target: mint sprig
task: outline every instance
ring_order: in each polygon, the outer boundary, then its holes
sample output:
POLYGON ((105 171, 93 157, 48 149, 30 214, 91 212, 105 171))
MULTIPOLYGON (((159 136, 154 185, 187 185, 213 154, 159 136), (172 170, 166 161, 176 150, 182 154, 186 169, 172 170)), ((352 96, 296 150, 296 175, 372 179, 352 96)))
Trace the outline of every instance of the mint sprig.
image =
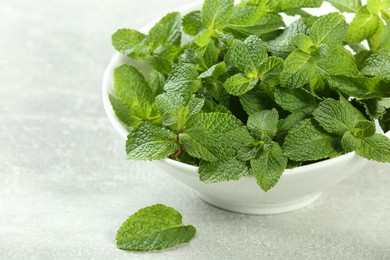
POLYGON ((109 96, 117 117, 130 129, 126 147, 128 159, 145 160, 156 160, 168 158, 199 166, 199 179, 204 182, 215 182, 236 180, 249 175, 254 176, 261 189, 267 191, 276 185, 285 169, 334 157, 353 151, 367 159, 390 163, 390 140, 378 132, 374 120, 378 121, 384 131, 390 130, 390 86, 389 2, 381 0, 369 0, 366 6, 358 0, 328 0, 342 12, 356 13, 354 19, 348 25, 342 13, 336 12, 315 17, 300 8, 307 7, 319 7, 323 0, 288 1, 269 1, 247 0, 235 6, 232 0, 205 0, 202 9, 190 12, 182 17, 177 13, 168 14, 152 28, 147 36, 132 29, 121 29, 113 35, 113 46, 123 54, 135 59, 145 59, 154 67, 149 75, 144 75, 131 65, 122 65, 114 71, 114 92, 109 96), (299 16, 289 27, 284 25, 281 13, 299 16), (192 41, 181 45, 181 30, 192 37, 192 41), (368 48, 361 43, 368 40, 368 48))

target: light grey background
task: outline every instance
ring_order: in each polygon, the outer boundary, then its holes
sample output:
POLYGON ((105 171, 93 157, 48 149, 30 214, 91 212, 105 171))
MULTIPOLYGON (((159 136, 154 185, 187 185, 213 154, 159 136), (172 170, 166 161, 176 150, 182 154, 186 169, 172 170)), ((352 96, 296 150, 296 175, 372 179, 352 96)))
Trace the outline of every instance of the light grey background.
POLYGON ((192 1, 188 0, 122 0, 118 1, 90 0, 25 1, 21 0, 0 0, 0 259, 251 259, 386 259, 390 258, 390 166, 371 163, 355 175, 327 192, 313 205, 293 213, 270 216, 251 216, 232 213, 220 210, 201 201, 191 190, 165 175, 151 163, 125 161, 124 142, 114 130, 106 118, 101 101, 101 81, 104 70, 114 52, 109 38, 116 29, 123 27, 138 28, 155 17, 192 1), (157 203, 163 203, 174 207, 183 214, 184 222, 196 226, 198 233, 191 243, 164 252, 128 253, 115 248, 115 234, 122 222, 131 214, 141 208, 157 203))

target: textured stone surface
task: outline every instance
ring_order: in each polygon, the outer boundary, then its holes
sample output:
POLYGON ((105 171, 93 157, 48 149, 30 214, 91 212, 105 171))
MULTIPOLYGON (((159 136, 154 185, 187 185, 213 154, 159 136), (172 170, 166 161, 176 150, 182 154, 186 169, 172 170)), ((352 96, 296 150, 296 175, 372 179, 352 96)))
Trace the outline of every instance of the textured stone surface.
POLYGON ((115 1, 69 0, 45 1, 1 0, 0 5, 0 203, 0 259, 237 259, 287 259, 385 259, 390 257, 390 169, 389 165, 371 163, 355 175, 327 192, 313 205, 293 213, 270 216, 250 216, 226 212, 206 204, 180 183, 166 176, 151 163, 125 161, 124 142, 114 130, 106 118, 101 102, 101 81, 104 70, 114 52, 110 45, 110 35, 119 27, 137 27, 175 7, 191 2, 190 0, 119 0, 115 1), (115 248, 115 234, 121 223, 131 214, 141 208, 156 203, 163 203, 174 207, 183 214, 184 222, 196 226, 198 234, 190 244, 163 252, 143 253, 128 253, 115 248))

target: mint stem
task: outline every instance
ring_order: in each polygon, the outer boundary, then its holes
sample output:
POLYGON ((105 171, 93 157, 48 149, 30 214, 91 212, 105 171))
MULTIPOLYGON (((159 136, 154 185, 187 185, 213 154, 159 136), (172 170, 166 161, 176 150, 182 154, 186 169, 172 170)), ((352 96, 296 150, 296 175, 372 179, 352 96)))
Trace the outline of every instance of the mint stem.
POLYGON ((177 153, 172 156, 172 159, 177 160, 183 155, 185 151, 182 145, 180 144, 179 139, 179 133, 177 136, 176 143, 179 149, 177 153))

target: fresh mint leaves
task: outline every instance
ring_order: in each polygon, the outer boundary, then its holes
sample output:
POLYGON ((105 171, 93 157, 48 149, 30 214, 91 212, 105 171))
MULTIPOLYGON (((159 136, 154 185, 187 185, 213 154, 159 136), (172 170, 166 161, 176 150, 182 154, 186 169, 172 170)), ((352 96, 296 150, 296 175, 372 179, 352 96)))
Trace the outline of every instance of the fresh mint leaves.
MULTIPOLYGON (((323 0, 292 1, 288 0, 269 1, 247 0, 235 5, 233 0, 205 0, 202 9, 190 12, 182 17, 178 12, 167 14, 146 35, 131 29, 120 29, 112 37, 114 48, 133 59, 143 59, 148 61, 154 69, 147 75, 143 75, 136 67, 125 64, 114 71, 114 91, 110 95, 111 104, 117 116, 130 130, 126 146, 127 158, 138 160, 156 160, 168 158, 199 166, 199 179, 204 182, 215 182, 237 180, 245 176, 254 176, 261 189, 267 191, 276 185, 286 168, 335 157, 353 151, 370 160, 390 163, 390 140, 378 132, 374 120, 378 121, 384 131, 390 130, 390 52, 389 0, 369 0, 365 6, 358 0, 328 0, 341 12, 356 13, 349 25, 341 13, 335 12, 316 17, 301 9, 305 7, 319 7, 323 0), (289 26, 285 26, 281 13, 297 16, 297 20, 289 26), (182 45, 182 31, 194 40, 182 45), (369 49, 361 43, 367 39, 369 49)), ((141 241, 138 236, 133 241, 141 241)))
POLYGON ((172 208, 161 204, 156 204, 156 205, 145 207, 129 217, 121 226, 117 233, 116 238, 117 247, 124 250, 141 251, 146 251, 166 249, 183 243, 187 243, 192 240, 196 233, 196 229, 191 225, 183 225, 181 214, 172 208))

